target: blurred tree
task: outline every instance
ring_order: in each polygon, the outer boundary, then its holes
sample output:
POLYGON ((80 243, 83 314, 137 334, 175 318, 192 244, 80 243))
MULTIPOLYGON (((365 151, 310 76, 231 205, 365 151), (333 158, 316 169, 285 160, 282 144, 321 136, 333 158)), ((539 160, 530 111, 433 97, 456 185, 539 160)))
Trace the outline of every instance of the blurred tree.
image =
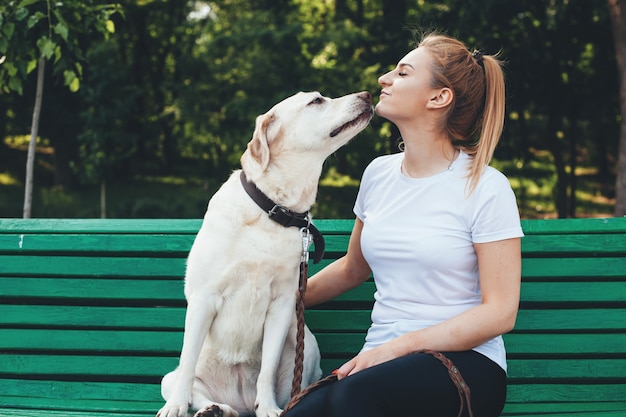
POLYGON ((0 85, 5 93, 12 91, 22 94, 24 78, 37 67, 37 84, 31 128, 31 132, 26 169, 26 178, 23 217, 29 219, 31 215, 34 157, 42 104, 44 79, 46 62, 52 59, 53 75, 62 75, 65 85, 72 91, 77 91, 80 86, 84 45, 80 45, 78 34, 94 30, 106 36, 115 30, 109 17, 118 10, 118 6, 91 1, 69 1, 53 4, 48 0, 24 0, 19 2, 12 1, 0 7, 0 71, 0 85))
POLYGON ((614 211, 615 216, 626 216, 626 19, 624 15, 626 12, 626 2, 623 0, 608 0, 608 4, 610 12, 617 63, 618 64, 621 117, 621 122, 616 185, 616 203, 614 211))

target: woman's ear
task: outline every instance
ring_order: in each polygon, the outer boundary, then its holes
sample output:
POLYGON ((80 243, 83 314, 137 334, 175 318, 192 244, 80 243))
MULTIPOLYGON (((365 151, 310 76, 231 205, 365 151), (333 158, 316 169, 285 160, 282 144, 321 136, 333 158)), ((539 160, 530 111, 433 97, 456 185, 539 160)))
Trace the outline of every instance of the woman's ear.
POLYGON ((427 104, 427 108, 436 109, 444 108, 448 106, 452 103, 454 97, 453 92, 450 88, 445 87, 436 91, 436 94, 431 98, 427 104))

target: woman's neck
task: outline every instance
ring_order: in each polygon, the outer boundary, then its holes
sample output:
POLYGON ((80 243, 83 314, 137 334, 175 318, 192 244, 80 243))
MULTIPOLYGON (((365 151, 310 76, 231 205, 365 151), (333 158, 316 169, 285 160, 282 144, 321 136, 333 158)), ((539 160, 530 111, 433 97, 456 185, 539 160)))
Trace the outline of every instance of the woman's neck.
POLYGON ((426 132, 422 132, 422 136, 414 135, 405 139, 403 135, 404 147, 404 160, 402 164, 402 169, 405 176, 416 178, 422 178, 434 175, 449 169, 456 158, 458 157, 459 151, 451 142, 448 138, 435 137, 435 136, 426 132))

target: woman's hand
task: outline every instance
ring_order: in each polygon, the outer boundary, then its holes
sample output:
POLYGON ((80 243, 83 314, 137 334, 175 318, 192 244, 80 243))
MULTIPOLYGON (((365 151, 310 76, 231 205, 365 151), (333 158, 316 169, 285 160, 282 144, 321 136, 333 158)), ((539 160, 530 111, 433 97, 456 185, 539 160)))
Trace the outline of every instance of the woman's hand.
POLYGON ((360 353, 354 358, 347 362, 334 372, 333 372, 338 378, 340 380, 347 376, 351 375, 368 368, 391 360, 401 356, 396 353, 390 343, 388 343, 360 353))

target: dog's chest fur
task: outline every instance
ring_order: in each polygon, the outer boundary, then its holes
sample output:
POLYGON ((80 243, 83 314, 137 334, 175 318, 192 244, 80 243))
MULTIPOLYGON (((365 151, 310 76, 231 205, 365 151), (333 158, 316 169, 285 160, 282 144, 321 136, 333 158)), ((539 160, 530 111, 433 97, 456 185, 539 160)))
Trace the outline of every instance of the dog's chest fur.
POLYGON ((281 302, 292 302, 295 308, 295 298, 298 285, 298 275, 302 245, 299 229, 295 228, 286 228, 274 222, 251 201, 241 186, 238 175, 234 174, 211 199, 203 223, 189 255, 187 269, 199 268, 203 273, 188 273, 185 288, 186 297, 206 297, 206 302, 215 305, 217 314, 204 344, 202 356, 206 358, 217 355, 223 361, 230 363, 258 361, 263 334, 263 325, 269 305, 280 297, 281 302))

